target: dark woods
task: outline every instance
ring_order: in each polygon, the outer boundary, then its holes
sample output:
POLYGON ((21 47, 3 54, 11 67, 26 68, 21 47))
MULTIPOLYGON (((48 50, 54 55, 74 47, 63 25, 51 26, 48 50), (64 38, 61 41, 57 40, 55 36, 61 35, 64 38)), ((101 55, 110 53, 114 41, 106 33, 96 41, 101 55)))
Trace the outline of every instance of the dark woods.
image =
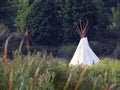
MULTIPOLYGON (((108 54, 113 52, 116 47, 117 43, 117 40, 119 40, 120 33, 119 29, 120 17, 120 4, 119 0, 17 0, 0 0, 0 28, 2 28, 6 29, 9 33, 17 31, 18 32, 23 34, 27 26, 29 29, 29 35, 30 45, 33 46, 39 47, 40 45, 45 46, 58 47, 62 45, 67 45, 74 44, 78 43, 80 39, 79 36, 75 30, 76 28, 74 24, 75 22, 79 22, 79 20, 89 20, 89 29, 87 33, 87 38, 88 36, 89 41, 95 41, 90 44, 95 47, 98 44, 105 48, 102 50, 107 52, 108 54), (111 46, 113 46, 109 44, 113 44, 115 43, 114 47, 111 51, 111 46), (109 42, 109 41, 113 40, 113 43, 109 42), (109 49, 110 51, 105 51, 109 49), (107 42, 109 43, 104 43, 107 42)), ((95 48, 94 50, 99 54, 101 52, 95 48)), ((0 37, 1 41, 3 37, 0 37)))

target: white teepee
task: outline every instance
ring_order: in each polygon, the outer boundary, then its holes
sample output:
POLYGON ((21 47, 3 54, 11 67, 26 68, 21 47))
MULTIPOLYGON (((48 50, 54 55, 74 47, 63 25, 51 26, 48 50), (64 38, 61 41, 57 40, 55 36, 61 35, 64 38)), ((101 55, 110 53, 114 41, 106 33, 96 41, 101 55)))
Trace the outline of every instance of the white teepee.
POLYGON ((81 38, 81 39, 73 56, 69 64, 70 65, 89 65, 90 66, 99 62, 99 59, 95 54, 90 47, 88 43, 87 37, 85 37, 86 31, 87 31, 88 23, 88 21, 84 27, 83 26, 81 27, 81 25, 83 23, 80 22, 80 28, 78 26, 76 23, 77 27, 77 31, 79 34, 81 38), (84 30, 80 30, 80 29, 81 28, 81 29, 84 28, 82 29, 84 30))

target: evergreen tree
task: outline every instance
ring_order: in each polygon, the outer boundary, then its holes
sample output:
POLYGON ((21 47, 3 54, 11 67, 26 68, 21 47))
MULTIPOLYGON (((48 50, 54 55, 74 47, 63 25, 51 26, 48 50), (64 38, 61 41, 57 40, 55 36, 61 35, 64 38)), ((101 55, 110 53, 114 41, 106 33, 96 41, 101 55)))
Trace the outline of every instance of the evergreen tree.
POLYGON ((88 36, 90 39, 94 39, 101 38, 101 34, 105 34, 106 32, 106 30, 105 30, 109 22, 107 17, 107 13, 105 13, 104 2, 103 4, 102 0, 73 0, 75 1, 71 0, 66 0, 65 7, 66 5, 65 10, 64 20, 66 20, 63 23, 63 28, 65 32, 64 33, 64 40, 68 40, 64 42, 72 42, 70 41, 74 42, 78 37, 76 37, 75 27, 74 26, 74 22, 81 20, 89 20, 90 24, 90 28, 89 28, 90 30, 88 32, 88 36), (94 34, 94 38, 93 36, 94 34))
POLYGON ((15 30, 14 21, 15 14, 14 9, 12 6, 10 1, 8 0, 0 0, 0 23, 4 25, 10 29, 12 31, 14 31, 15 30))
POLYGON ((62 21, 61 23, 59 16, 60 14, 58 13, 61 13, 61 9, 57 2, 54 1, 56 0, 41 0, 38 4, 37 2, 33 10, 33 11, 29 17, 28 20, 28 24, 30 28, 31 40, 34 40, 32 41, 38 44, 49 45, 56 45, 61 43, 62 41, 62 37, 60 37, 61 31, 61 25, 62 21))
POLYGON ((30 33, 31 41, 37 44, 51 45, 55 45, 65 43, 71 43, 75 42, 76 38, 78 42, 79 39, 77 33, 75 32, 75 28, 74 23, 79 21, 80 20, 89 20, 90 24, 90 29, 88 33, 88 37, 91 39, 96 39, 104 37, 106 35, 107 31, 106 29, 109 23, 109 19, 108 12, 106 12, 106 7, 104 6, 104 2, 101 1, 103 0, 40 0, 38 3, 34 4, 33 9, 27 21, 30 28, 30 33))

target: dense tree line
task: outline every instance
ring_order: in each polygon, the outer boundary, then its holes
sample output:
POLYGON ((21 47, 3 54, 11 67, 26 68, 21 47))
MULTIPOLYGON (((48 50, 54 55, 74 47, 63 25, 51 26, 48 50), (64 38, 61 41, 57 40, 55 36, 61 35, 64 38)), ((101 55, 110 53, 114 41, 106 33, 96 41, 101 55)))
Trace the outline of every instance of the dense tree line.
POLYGON ((15 31, 14 21, 16 14, 15 15, 15 10, 12 6, 10 1, 8 0, 0 0, 0 26, 4 26, 8 28, 8 29, 12 29, 13 30, 14 29, 15 31))
POLYGON ((119 0, 0 0, 0 24, 4 24, 7 28, 8 27, 11 32, 16 31, 23 33, 28 26, 30 34, 30 39, 31 43, 39 45, 58 45, 72 43, 79 41, 79 37, 75 31, 76 26, 75 28, 74 24, 75 22, 79 22, 79 20, 89 20, 90 24, 90 26, 87 37, 88 36, 90 40, 102 40, 106 37, 108 38, 113 37, 108 29, 114 29, 114 27, 118 27, 119 23, 120 15, 120 9, 119 0))

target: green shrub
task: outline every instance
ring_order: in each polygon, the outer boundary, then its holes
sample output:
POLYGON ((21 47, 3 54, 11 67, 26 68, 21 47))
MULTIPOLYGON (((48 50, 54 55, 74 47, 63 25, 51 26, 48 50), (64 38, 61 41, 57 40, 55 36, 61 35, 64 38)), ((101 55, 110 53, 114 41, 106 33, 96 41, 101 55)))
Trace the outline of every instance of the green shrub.
POLYGON ((120 59, 120 46, 117 46, 113 53, 113 57, 115 58, 120 59))
POLYGON ((78 47, 74 45, 63 45, 63 47, 62 45, 58 51, 57 55, 60 57, 67 59, 73 58, 72 57, 75 51, 75 49, 78 47))
POLYGON ((102 49, 99 42, 95 41, 91 41, 89 42, 90 46, 95 53, 98 54, 102 53, 102 49))
POLYGON ((89 42, 90 46, 95 53, 100 56, 110 56, 113 52, 115 48, 116 44, 116 41, 113 40, 111 41, 106 40, 103 42, 91 41, 89 42))
MULTIPOLYGON (((28 53, 26 56, 16 51, 15 53, 14 51, 13 70, 13 80, 12 78, 13 85, 12 90, 74 90, 77 84, 79 84, 79 80, 81 81, 81 84, 79 85, 79 89, 84 90, 105 90, 107 89, 109 85, 116 84, 114 83, 119 84, 120 82, 120 62, 117 60, 103 59, 105 60, 100 61, 100 63, 86 69, 86 71, 83 69, 85 68, 80 66, 76 67, 77 66, 68 67, 68 63, 66 63, 63 61, 56 58, 50 57, 48 54, 44 53, 40 53, 40 52, 32 54, 28 53), (82 76, 82 80, 81 78, 82 76)), ((11 69, 10 68, 11 62, 9 61, 8 63, 4 63, 2 58, 0 58, 0 90, 8 90, 10 85, 9 78, 10 80, 10 73, 11 69)), ((112 87, 116 90, 120 90, 119 89, 118 85, 117 87, 112 87)))

